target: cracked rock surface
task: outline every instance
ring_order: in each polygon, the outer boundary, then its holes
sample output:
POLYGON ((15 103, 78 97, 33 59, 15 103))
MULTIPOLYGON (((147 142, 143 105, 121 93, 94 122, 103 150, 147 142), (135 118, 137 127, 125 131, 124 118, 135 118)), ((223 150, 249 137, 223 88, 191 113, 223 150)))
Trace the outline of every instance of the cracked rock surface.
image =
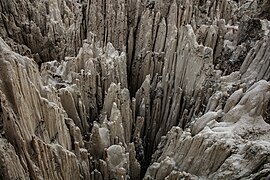
POLYGON ((270 0, 243 1, 229 0, 109 0, 0 0, 0 179, 49 179, 73 180, 78 179, 92 180, 113 179, 168 179, 270 179, 270 13, 270 0))

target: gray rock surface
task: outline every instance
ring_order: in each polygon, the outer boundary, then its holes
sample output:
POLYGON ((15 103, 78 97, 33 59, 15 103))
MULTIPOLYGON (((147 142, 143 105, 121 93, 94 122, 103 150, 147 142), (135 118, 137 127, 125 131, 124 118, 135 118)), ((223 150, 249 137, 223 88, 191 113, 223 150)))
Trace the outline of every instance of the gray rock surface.
POLYGON ((89 0, 1 0, 0 7, 0 179, 135 179, 266 179, 270 179, 270 41, 269 0, 260 1, 206 0, 126 0, 113 1, 89 0))

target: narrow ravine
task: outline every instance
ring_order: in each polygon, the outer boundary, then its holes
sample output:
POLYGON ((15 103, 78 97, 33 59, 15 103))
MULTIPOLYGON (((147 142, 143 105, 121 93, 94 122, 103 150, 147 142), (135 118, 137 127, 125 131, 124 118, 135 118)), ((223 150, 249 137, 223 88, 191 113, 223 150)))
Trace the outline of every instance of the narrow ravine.
POLYGON ((269 0, 244 1, 224 0, 105 0, 1 0, 0 13, 0 179, 99 179, 168 179, 270 179, 270 126, 269 122, 270 76, 270 37, 269 0))

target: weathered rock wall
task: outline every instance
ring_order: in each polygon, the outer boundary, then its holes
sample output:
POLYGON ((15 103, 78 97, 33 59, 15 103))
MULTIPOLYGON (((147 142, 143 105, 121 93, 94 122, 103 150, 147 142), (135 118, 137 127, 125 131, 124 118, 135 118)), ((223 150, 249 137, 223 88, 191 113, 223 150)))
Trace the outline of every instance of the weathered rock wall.
POLYGON ((270 24, 266 14, 267 1, 241 1, 223 0, 219 1, 173 0, 143 1, 139 0, 119 1, 50 0, 38 1, 26 0, 8 1, 2 0, 0 8, 0 153, 1 158, 0 177, 4 179, 176 179, 184 178, 195 179, 248 179, 269 178, 269 157, 270 135, 269 116, 270 71, 269 36, 270 24))

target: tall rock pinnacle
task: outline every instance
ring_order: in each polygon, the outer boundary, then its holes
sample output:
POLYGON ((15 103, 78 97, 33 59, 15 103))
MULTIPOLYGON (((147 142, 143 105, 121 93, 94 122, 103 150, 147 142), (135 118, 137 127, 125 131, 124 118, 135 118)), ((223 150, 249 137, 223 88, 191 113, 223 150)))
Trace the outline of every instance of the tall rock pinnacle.
POLYGON ((7 180, 19 179, 32 180, 114 180, 130 180, 223 179, 270 179, 270 12, 270 0, 264 0, 118 0, 0 0, 0 179, 7 180))

